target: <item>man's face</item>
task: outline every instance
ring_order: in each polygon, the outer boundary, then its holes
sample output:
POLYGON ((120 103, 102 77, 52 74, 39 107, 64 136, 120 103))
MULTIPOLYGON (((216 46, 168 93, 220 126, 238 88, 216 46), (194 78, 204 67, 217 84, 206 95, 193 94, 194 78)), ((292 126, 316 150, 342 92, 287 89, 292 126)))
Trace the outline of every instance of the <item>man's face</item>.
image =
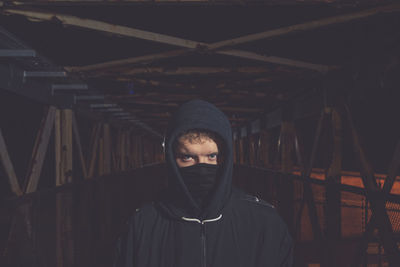
POLYGON ((208 138, 201 138, 195 142, 191 142, 188 140, 181 137, 178 140, 177 151, 175 151, 175 159, 178 167, 186 167, 198 164, 199 163, 214 164, 215 166, 218 162, 217 160, 218 154, 218 147, 216 143, 212 139, 208 138))

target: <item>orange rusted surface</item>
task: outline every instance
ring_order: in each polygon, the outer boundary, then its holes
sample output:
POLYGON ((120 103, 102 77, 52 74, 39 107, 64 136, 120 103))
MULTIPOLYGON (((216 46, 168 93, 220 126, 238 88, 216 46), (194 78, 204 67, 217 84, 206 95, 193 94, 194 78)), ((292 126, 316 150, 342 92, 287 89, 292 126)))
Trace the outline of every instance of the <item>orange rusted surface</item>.
MULTIPOLYGON (((364 188, 362 180, 359 172, 343 171, 342 170, 342 175, 341 180, 342 184, 343 184, 360 187, 360 188, 364 188)), ((321 180, 325 180, 325 175, 324 170, 320 169, 313 169, 313 170, 310 176, 313 178, 319 179, 321 180)), ((394 184, 391 191, 392 194, 400 194, 400 176, 397 176, 394 184)), ((376 179, 378 184, 382 187, 387 176, 385 174, 375 174, 376 179)), ((293 174, 300 175, 300 171, 294 171, 293 174)))

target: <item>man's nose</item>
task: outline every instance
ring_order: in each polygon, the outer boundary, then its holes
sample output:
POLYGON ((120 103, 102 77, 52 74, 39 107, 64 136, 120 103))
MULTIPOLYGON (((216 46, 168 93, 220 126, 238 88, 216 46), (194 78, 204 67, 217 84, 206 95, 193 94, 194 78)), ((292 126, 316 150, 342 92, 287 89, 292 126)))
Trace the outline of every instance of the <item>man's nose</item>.
POLYGON ((207 157, 198 157, 198 163, 207 163, 207 157))

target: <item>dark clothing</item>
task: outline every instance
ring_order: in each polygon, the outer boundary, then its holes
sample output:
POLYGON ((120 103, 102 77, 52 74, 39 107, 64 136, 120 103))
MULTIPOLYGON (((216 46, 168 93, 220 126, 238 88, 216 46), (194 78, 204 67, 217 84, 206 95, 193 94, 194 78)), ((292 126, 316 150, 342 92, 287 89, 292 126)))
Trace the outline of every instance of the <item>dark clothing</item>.
POLYGON ((117 267, 218 267, 222 266, 243 267, 277 267, 281 266, 288 267, 292 265, 292 241, 285 224, 271 205, 254 197, 232 188, 231 184, 232 180, 233 160, 231 127, 225 115, 214 106, 204 101, 196 100, 183 104, 170 122, 165 145, 168 170, 168 192, 163 200, 143 207, 137 210, 128 223, 128 232, 119 240, 115 265, 117 267), (172 150, 174 140, 189 129, 205 129, 215 132, 224 140, 223 151, 223 164, 219 167, 218 180, 210 195, 206 205, 201 206, 190 193, 175 162, 174 154, 172 150))

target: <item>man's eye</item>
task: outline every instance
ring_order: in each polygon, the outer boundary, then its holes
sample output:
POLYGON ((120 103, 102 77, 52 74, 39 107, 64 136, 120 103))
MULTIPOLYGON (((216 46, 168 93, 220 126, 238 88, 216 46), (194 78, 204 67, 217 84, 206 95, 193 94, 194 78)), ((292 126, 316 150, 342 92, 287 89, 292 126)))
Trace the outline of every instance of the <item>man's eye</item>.
POLYGON ((217 158, 217 154, 215 153, 211 154, 209 156, 210 159, 215 160, 217 158))
POLYGON ((192 156, 190 155, 182 155, 181 159, 184 161, 190 161, 192 158, 192 156))

